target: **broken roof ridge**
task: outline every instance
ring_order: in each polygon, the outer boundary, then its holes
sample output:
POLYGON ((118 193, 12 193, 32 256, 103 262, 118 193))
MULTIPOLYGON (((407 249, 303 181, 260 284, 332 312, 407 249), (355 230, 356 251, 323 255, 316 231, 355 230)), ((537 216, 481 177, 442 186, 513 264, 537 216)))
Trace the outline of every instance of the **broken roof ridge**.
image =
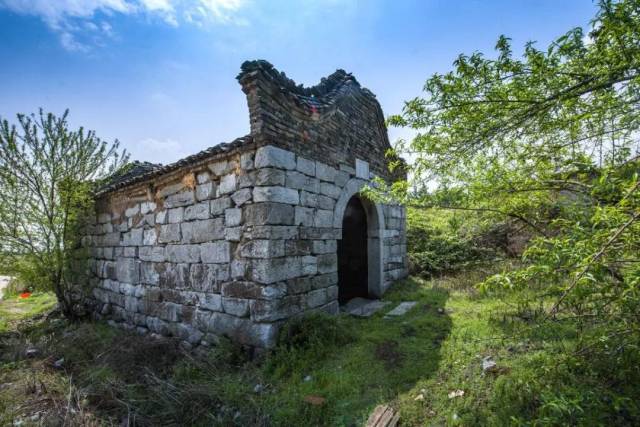
POLYGON ((364 90, 354 76, 342 69, 338 69, 327 77, 323 77, 318 84, 308 87, 298 84, 283 72, 278 70, 269 62, 265 60, 253 60, 251 61, 245 61, 241 66, 241 71, 236 78, 241 83, 248 76, 254 73, 259 72, 266 76, 282 90, 301 96, 322 98, 336 91, 345 84, 350 83, 364 90))

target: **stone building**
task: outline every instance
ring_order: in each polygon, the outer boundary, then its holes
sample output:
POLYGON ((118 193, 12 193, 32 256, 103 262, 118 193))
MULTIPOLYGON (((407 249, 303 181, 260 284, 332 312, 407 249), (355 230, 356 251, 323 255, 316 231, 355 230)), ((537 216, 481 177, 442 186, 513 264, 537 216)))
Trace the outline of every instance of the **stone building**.
POLYGON ((248 100, 251 134, 213 147, 166 166, 138 163, 130 172, 115 179, 98 193, 96 222, 91 225, 87 240, 91 248, 96 316, 141 332, 176 336, 191 344, 213 344, 221 336, 228 336, 243 344, 262 348, 273 346, 279 325, 287 318, 316 310, 339 313, 339 304, 354 297, 380 297, 394 281, 407 275, 405 212, 402 206, 382 205, 359 197, 359 192, 375 175, 391 181, 384 152, 390 147, 382 111, 374 95, 349 74, 340 69, 311 88, 300 87, 265 61, 244 62, 238 79, 248 100))

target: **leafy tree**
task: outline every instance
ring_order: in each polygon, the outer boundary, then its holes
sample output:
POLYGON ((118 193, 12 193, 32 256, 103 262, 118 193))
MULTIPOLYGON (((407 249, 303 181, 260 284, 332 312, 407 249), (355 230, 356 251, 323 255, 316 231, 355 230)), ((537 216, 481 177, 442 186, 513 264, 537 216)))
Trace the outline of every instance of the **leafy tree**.
POLYGON ((6 120, 0 121, 0 220, 0 254, 4 259, 2 264, 10 265, 15 273, 30 284, 54 291, 64 314, 69 317, 77 316, 78 285, 83 281, 82 273, 85 269, 80 243, 81 231, 85 217, 92 207, 92 189, 95 181, 115 171, 126 160, 127 154, 118 152, 118 141, 110 144, 99 139, 93 131, 71 130, 67 120, 68 110, 60 117, 44 113, 41 109, 39 115, 17 115, 19 126, 12 125, 6 120))
POLYGON ((488 290, 500 287, 538 289, 537 299, 552 297, 552 302, 546 306, 546 319, 576 318, 593 328, 602 348, 610 351, 619 350, 622 344, 613 345, 611 339, 640 337, 640 258, 640 215, 638 137, 640 123, 640 0, 602 0, 588 35, 580 28, 572 29, 542 50, 533 42, 527 43, 521 55, 514 55, 509 38, 501 36, 496 45, 497 56, 490 58, 480 53, 458 56, 452 71, 430 77, 424 87, 424 96, 407 101, 402 113, 389 119, 390 125, 414 128, 418 134, 411 141, 399 141, 394 154, 408 155, 414 159, 409 182, 398 182, 384 189, 409 205, 478 211, 496 217, 510 217, 525 224, 537 237, 524 255, 525 266, 522 270, 494 277, 485 283, 488 290))

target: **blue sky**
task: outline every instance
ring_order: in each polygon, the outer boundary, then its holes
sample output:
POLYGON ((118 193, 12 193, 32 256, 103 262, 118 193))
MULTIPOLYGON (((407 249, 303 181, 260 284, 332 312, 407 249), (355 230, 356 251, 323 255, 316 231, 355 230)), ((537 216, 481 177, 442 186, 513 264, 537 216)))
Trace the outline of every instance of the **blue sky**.
MULTIPOLYGON (((592 0, 245 0, 0 0, 0 83, 0 117, 15 121, 15 114, 35 112, 40 107, 58 114, 69 108, 71 125, 94 129, 103 140, 119 139, 134 159, 167 163, 249 132, 246 101, 235 78, 244 59, 266 59, 296 81, 310 86, 339 67, 354 73, 361 84, 375 92, 386 115, 399 112, 405 100, 419 95, 426 78, 435 72, 447 72, 458 53, 484 52, 490 54, 500 33, 511 37, 517 48, 532 39, 542 46, 574 26, 587 27, 597 8, 592 0)), ((406 135, 402 130, 390 129, 391 139, 406 135)))

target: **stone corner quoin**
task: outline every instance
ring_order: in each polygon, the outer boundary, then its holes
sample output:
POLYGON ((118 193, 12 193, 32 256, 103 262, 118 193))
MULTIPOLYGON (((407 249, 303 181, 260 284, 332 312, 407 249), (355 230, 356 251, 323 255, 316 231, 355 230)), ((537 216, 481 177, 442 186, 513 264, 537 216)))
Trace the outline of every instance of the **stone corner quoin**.
MULTIPOLYGON (((84 243, 90 250, 95 316, 112 324, 141 333, 177 337, 189 345, 215 345, 222 335, 252 347, 269 348, 275 344, 278 328, 286 319, 315 311, 338 313, 339 275, 338 246, 343 233, 341 220, 347 203, 374 175, 390 180, 399 178, 389 174, 384 153, 389 147, 382 111, 373 94, 360 86, 353 76, 339 70, 312 88, 299 87, 265 61, 245 62, 238 78, 249 103, 251 134, 227 144, 221 144, 167 166, 140 164, 139 171, 105 186, 96 196, 96 219, 87 225, 84 243)), ((380 296, 394 281, 407 275, 405 207, 367 202, 369 291, 372 296, 380 296)))

